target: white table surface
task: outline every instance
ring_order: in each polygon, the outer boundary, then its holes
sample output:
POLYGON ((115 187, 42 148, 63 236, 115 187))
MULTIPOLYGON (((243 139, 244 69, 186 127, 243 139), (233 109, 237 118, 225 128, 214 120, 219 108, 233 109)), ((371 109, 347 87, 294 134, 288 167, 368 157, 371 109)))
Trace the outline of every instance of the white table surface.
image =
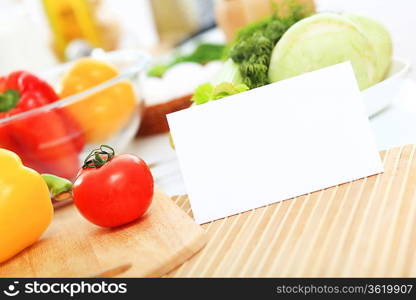
POLYGON ((137 154, 150 165, 156 186, 161 189, 170 196, 186 194, 186 190, 182 178, 178 161, 177 162, 175 151, 170 147, 168 134, 162 134, 144 138, 138 138, 131 143, 127 151, 131 153, 137 154))

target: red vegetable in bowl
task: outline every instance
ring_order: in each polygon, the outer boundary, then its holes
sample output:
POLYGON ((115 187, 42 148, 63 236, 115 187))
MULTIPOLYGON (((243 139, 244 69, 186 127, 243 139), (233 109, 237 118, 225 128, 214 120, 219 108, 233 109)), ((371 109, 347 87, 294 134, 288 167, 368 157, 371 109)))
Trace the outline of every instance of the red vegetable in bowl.
POLYGON ((129 154, 123 154, 115 156, 114 150, 110 146, 102 145, 99 149, 93 150, 85 160, 83 168, 78 175, 73 187, 73 197, 75 205, 83 216, 91 222, 99 226, 110 228, 126 224, 139 218, 147 211, 152 201, 154 184, 152 175, 148 167, 144 161, 135 155, 129 154))
POLYGON ((74 178, 79 168, 79 160, 78 156, 84 145, 84 136, 82 130, 69 114, 65 112, 60 108, 55 108, 50 110, 35 112, 26 116, 18 116, 18 114, 53 103, 59 99, 52 87, 47 83, 29 72, 23 71, 18 71, 0 78, 0 148, 6 148, 18 154, 25 165, 36 170, 41 173, 52 173, 70 179, 74 178), (8 120, 1 120, 12 116, 16 118, 8 120))

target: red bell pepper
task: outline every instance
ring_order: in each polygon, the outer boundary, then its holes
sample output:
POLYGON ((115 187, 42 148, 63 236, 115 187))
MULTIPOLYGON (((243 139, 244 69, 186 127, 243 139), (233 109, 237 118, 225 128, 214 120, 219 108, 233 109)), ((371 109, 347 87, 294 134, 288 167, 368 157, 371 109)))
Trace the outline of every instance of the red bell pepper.
POLYGON ((72 117, 60 107, 31 113, 26 116, 16 116, 17 114, 41 107, 59 100, 58 96, 50 85, 29 72, 23 71, 18 71, 4 77, 0 77, 0 147, 8 149, 18 154, 25 165, 36 170, 41 173, 50 173, 73 180, 79 170, 79 155, 85 145, 85 138, 82 130, 72 117), (3 119, 13 116, 17 117, 9 120, 3 119))

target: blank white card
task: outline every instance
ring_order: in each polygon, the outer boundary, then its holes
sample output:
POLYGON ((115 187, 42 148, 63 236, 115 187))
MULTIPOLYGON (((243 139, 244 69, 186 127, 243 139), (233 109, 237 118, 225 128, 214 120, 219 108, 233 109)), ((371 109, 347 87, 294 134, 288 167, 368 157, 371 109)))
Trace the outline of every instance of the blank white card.
POLYGON ((349 62, 343 63, 205 104, 197 106, 168 115, 169 124, 196 223, 204 223, 276 202, 382 172, 383 168, 352 68, 349 62))

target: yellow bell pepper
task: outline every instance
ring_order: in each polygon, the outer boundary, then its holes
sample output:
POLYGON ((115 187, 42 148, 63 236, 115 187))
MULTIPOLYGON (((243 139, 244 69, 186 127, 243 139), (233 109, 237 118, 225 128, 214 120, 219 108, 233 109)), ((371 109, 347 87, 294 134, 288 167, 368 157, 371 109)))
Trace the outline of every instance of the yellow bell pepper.
MULTIPOLYGON (((72 113, 74 117, 84 129, 87 142, 99 143, 104 141, 112 136, 126 124, 132 116, 136 105, 136 97, 133 86, 127 79, 114 84, 107 88, 68 106, 67 109, 72 113)), ((118 75, 117 69, 106 63, 92 58, 84 58, 77 61, 63 78, 61 85, 60 97, 63 98, 79 93, 113 78, 118 75)))
POLYGON ((0 256, 0 263, 10 258, 35 242, 47 228, 51 222, 53 215, 53 209, 47 184, 37 172, 22 165, 20 158, 14 153, 4 149, 0 149, 0 256))
POLYGON ((31 169, 24 166, 18 156, 14 153, 4 149, 0 149, 0 263, 4 262, 24 249, 36 242, 47 228, 51 222, 53 217, 53 207, 49 190, 56 196, 68 193, 71 189, 72 185, 70 181, 48 174, 42 175, 31 169))

